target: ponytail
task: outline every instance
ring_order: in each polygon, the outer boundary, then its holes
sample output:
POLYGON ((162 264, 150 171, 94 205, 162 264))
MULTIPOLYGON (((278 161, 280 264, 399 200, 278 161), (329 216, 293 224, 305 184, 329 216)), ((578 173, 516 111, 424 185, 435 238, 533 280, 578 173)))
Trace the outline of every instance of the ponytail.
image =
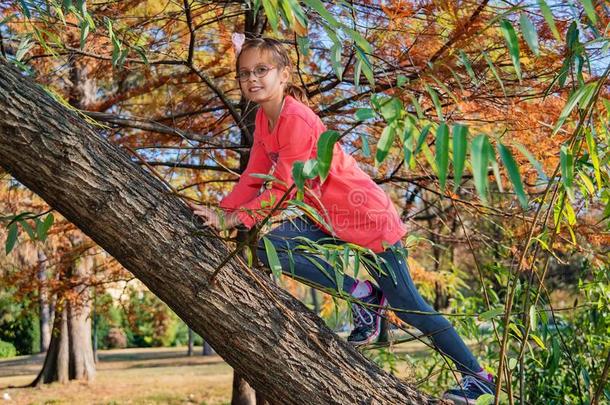
POLYGON ((289 95, 306 105, 309 106, 309 103, 306 90, 301 87, 290 82, 288 82, 284 90, 284 95, 289 95))

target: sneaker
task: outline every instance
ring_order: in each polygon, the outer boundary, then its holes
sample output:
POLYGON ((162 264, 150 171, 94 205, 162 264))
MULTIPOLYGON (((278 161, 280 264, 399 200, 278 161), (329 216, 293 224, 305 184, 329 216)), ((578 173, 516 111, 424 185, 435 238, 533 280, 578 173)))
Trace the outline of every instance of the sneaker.
POLYGON ((354 328, 349 336, 347 340, 356 346, 364 345, 374 342, 379 339, 382 334, 382 328, 385 332, 387 341, 387 327, 383 329, 385 319, 383 317, 385 311, 384 307, 387 306, 387 301, 382 292, 374 287, 372 293, 358 300, 364 303, 381 306, 379 307, 373 307, 363 306, 356 303, 351 303, 354 323, 354 328))
POLYGON ((470 375, 465 375, 456 387, 448 390, 443 395, 443 399, 449 400, 457 405, 476 404, 477 399, 482 396, 488 394, 495 395, 495 385, 493 378, 490 380, 485 380, 479 377, 470 375))

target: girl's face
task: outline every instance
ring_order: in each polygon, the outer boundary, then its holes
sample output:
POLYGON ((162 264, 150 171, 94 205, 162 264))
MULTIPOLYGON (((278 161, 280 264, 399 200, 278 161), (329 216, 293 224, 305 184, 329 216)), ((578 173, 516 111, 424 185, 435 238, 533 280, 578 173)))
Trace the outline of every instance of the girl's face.
POLYGON ((281 70, 275 65, 267 54, 258 49, 247 49, 239 55, 239 69, 237 73, 239 75, 243 73, 249 74, 249 77, 242 79, 238 79, 240 87, 245 98, 258 104, 270 100, 277 99, 281 100, 283 95, 283 89, 289 78, 289 73, 287 67, 281 70), (255 73, 264 74, 264 77, 257 77, 255 73))

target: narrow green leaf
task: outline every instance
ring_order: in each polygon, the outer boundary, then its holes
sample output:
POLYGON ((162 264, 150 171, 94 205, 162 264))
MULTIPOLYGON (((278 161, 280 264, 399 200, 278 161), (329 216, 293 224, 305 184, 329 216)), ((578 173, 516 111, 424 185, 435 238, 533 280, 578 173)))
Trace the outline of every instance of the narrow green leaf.
POLYGON ((473 83, 476 83, 477 81, 476 77, 471 65, 470 61, 464 51, 460 49, 458 52, 460 60, 460 61, 465 68, 473 83))
POLYGON ((387 125, 384 129, 381 135, 380 139, 378 143, 375 158, 375 164, 377 165, 383 162, 389 152, 395 137, 396 133, 395 127, 392 125, 387 125))
POLYGON ((279 260, 275 247, 271 241, 267 237, 263 236, 264 245, 270 268, 270 269, 274 275, 279 278, 282 272, 282 266, 279 260))
POLYGON ((318 172, 322 182, 324 182, 328 175, 330 168, 333 155, 334 144, 340 139, 341 135, 339 132, 332 130, 328 130, 321 134, 318 141, 317 148, 318 172))
POLYGON ((421 148, 424 143, 427 136, 431 128, 431 124, 427 124, 421 131, 418 139, 416 147, 413 153, 416 155, 418 154, 421 148))
POLYGON ((18 229, 17 228, 17 224, 18 223, 14 222, 9 225, 7 238, 5 244, 5 252, 7 256, 10 252, 11 252, 14 247, 17 240, 18 229))
POLYGON ((487 145, 489 145, 489 141, 486 135, 481 134, 474 138, 471 145, 471 162, 475 186, 482 201, 486 204, 487 202, 488 176, 487 177, 489 157, 487 149, 487 145))
POLYGON ((446 123, 442 122, 437 129, 436 134, 436 154, 435 159, 441 192, 443 192, 446 184, 449 155, 448 147, 449 141, 449 130, 446 123))
POLYGON ((564 145, 562 145, 560 151, 560 163, 561 165, 562 181, 569 195, 573 184, 574 167, 574 163, 573 156, 570 150, 564 145))
POLYGON ((585 136, 587 145, 589 152, 589 156, 594 169, 595 177, 599 190, 603 189, 602 188, 602 184, 600 168, 600 164, 597 150, 597 146, 594 138, 590 129, 585 131, 585 136))
POLYGON ((270 0, 262 0, 262 4, 267 18, 274 32, 278 33, 278 25, 279 21, 278 18, 278 14, 279 14, 274 2, 270 0))
POLYGON ((498 143, 498 150, 502 160, 507 170, 509 178, 510 179, 516 194, 522 207, 527 209, 528 203, 527 198, 525 194, 524 188, 517 164, 509 149, 504 145, 502 143, 498 143))
POLYGON ((304 0, 305 4, 316 11, 323 18, 325 22, 327 22, 332 26, 338 29, 341 25, 329 11, 325 7, 321 0, 304 0))
POLYGON ((527 157, 527 158, 537 171, 540 179, 547 182, 548 177, 544 171, 541 164, 529 151, 525 146, 514 140, 513 143, 522 154, 527 157))
POLYGON ((529 309, 529 315, 530 327, 531 331, 536 331, 538 326, 537 316, 536 307, 535 305, 531 305, 529 309))
POLYGON ((453 158, 454 180, 454 193, 457 189, 461 181, 463 173, 467 151, 467 145, 468 127, 461 124, 454 125, 452 134, 453 138, 453 158))
POLYGON ((593 82, 579 88, 571 95, 566 104, 560 115, 553 131, 552 135, 556 134, 570 115, 581 99, 588 100, 593 92, 597 84, 596 82, 593 82))
POLYGON ((370 147, 368 141, 367 135, 363 133, 361 133, 360 136, 362 143, 362 152, 364 157, 370 157, 371 151, 370 152, 370 147))
POLYGON ((36 234, 30 224, 25 220, 20 220, 19 222, 30 238, 31 240, 35 240, 36 238, 36 234))
POLYGON ((502 80, 497 71, 493 62, 489 56, 484 50, 482 53, 492 73, 499 84, 502 90, 505 97, 507 96, 507 94, 502 80))
POLYGON ((489 320, 495 317, 496 317, 504 312, 504 307, 498 307, 494 308, 479 314, 478 318, 483 321, 489 320))
POLYGON ((23 12, 25 16, 29 19, 31 18, 31 15, 28 4, 27 3, 25 0, 19 0, 20 5, 23 12))
POLYGON ((419 119, 423 119, 424 118, 424 114, 421 106, 417 99, 417 97, 413 95, 411 95, 411 97, 412 103, 416 111, 417 115, 417 116, 419 119))
POLYGON ((298 191, 299 191, 303 192, 304 188, 305 178, 303 174, 304 162, 302 161, 296 161, 293 163, 292 170, 292 175, 293 179, 298 191))
POLYGON ((542 13, 547 24, 551 30, 556 40, 560 41, 561 37, 554 20, 554 17, 547 3, 543 0, 537 0, 538 4, 542 13))
POLYGON ((426 84, 426 88, 429 94, 436 109, 436 112, 438 117, 440 121, 444 121, 444 117, 442 111, 442 106, 439 97, 437 93, 433 88, 426 84))
POLYGON ((529 18, 525 13, 521 13, 520 18, 520 25, 522 34, 527 44, 530 49, 536 56, 540 55, 539 45, 537 32, 535 26, 529 18))
POLYGON ((331 63, 333 70, 340 81, 342 80, 343 75, 342 52, 342 48, 340 43, 336 43, 330 48, 331 63))
POLYGON ((515 70, 518 79, 520 82, 522 78, 519 53, 519 46, 517 36, 513 27, 511 23, 508 20, 504 19, 500 22, 500 27, 508 46, 509 53, 511 57, 515 70))
POLYGON ((597 17, 594 6, 591 0, 581 0, 583 4, 586 13, 589 19, 593 24, 597 24, 597 17))

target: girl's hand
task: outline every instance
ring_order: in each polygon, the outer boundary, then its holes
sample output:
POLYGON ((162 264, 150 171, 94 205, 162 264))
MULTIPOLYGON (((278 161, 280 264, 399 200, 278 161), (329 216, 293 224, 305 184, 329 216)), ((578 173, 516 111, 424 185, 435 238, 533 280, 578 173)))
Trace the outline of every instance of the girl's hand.
POLYGON ((187 200, 187 203, 194 213, 202 218, 203 218, 205 224, 214 228, 218 230, 224 230, 222 223, 224 222, 222 218, 217 213, 214 209, 201 205, 195 204, 187 200))

